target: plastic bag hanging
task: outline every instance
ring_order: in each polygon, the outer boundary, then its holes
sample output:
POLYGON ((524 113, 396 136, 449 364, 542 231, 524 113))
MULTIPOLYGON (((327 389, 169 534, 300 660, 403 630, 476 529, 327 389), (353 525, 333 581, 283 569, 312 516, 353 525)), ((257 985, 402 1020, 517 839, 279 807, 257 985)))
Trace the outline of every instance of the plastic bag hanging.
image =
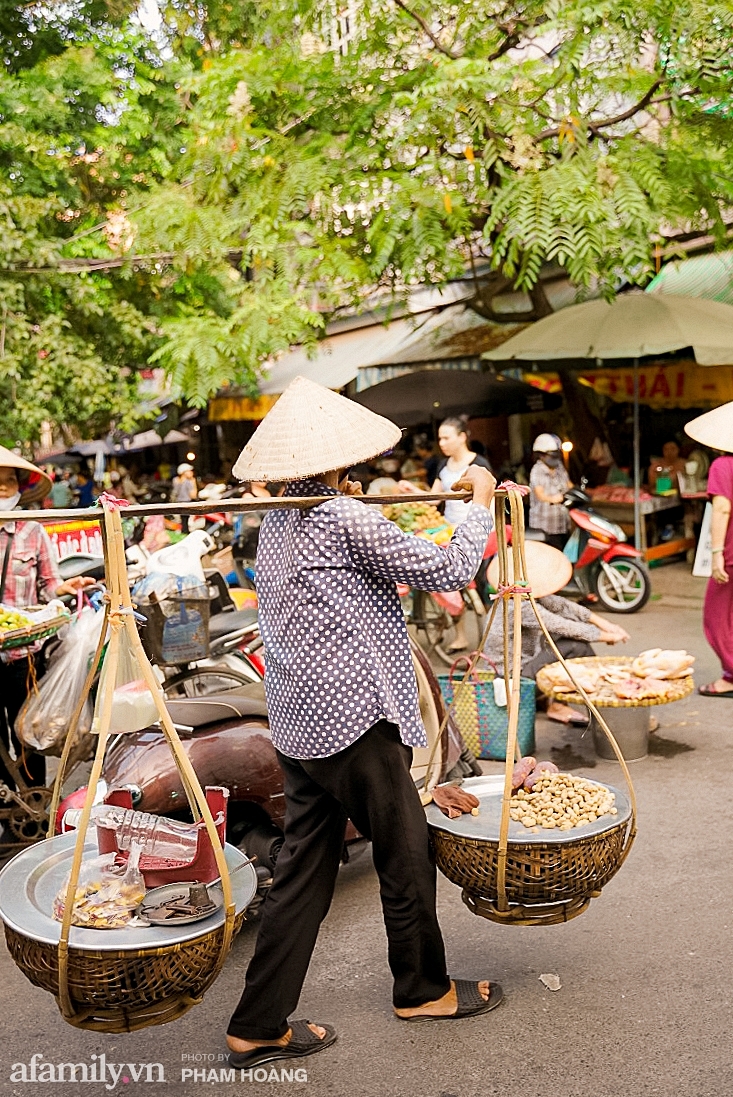
POLYGON ((143 677, 136 657, 132 649, 126 630, 122 629, 119 635, 119 645, 116 670, 114 681, 110 680, 110 648, 105 656, 100 679, 91 731, 95 734, 99 734, 102 711, 105 697, 112 691, 112 702, 109 733, 113 734, 140 731, 158 721, 159 717, 155 700, 147 683, 143 677))
MULTIPOLYGON (((23 743, 37 751, 50 755, 60 755, 72 719, 74 706, 80 701, 90 663, 93 658, 103 624, 104 615, 87 607, 73 620, 53 656, 46 674, 40 680, 37 691, 30 693, 16 720, 16 732, 23 743)), ((79 742, 89 733, 93 716, 92 704, 88 699, 84 704, 75 732, 75 741, 79 742)))

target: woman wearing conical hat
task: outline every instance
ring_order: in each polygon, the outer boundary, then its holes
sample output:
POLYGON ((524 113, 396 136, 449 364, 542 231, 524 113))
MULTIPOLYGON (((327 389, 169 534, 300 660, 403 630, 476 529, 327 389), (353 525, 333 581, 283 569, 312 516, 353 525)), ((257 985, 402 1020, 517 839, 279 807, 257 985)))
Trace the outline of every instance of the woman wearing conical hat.
MULTIPOLYGON (((63 583, 55 563, 50 540, 39 522, 10 520, 0 523, 0 603, 19 609, 74 591, 94 581, 82 577, 63 583)), ((13 731, 14 722, 27 695, 31 659, 35 660, 35 675, 41 675, 43 664, 41 644, 37 643, 31 648, 14 649, 0 654, 0 737, 7 748, 12 740, 25 784, 32 785, 45 785, 45 757, 21 746, 13 731)), ((10 511, 41 500, 51 491, 51 480, 42 470, 11 451, 0 446, 0 511, 10 511)), ((0 758, 0 779, 14 788, 17 784, 0 758)))
MULTIPOLYGON (((408 638, 396 582, 431 591, 461 589, 476 575, 490 531, 494 479, 484 468, 469 469, 462 481, 475 500, 469 516, 446 547, 405 534, 375 508, 350 497, 359 492, 348 480, 348 468, 394 447, 401 435, 395 424, 303 378, 296 378, 261 424, 232 470, 243 481, 287 481, 292 507, 270 511, 262 522, 257 557, 257 589, 266 660, 265 684, 272 736, 284 774, 286 806, 285 841, 263 909, 255 953, 248 968, 244 993, 228 1027, 230 1065, 246 1069, 274 1059, 293 1058, 322 1050, 337 1038, 332 1026, 287 1020, 296 1007, 321 922, 330 907, 348 817, 371 842, 387 932, 395 1014, 405 1020, 458 1018, 486 1012, 502 1000, 499 984, 449 980, 435 906, 435 867, 430 855, 425 814, 410 772, 412 748, 426 744, 408 638), (328 501, 307 509, 296 506, 298 497, 325 497, 328 501)), ((435 790, 435 800, 443 810, 469 811, 479 801, 458 789, 435 790)))

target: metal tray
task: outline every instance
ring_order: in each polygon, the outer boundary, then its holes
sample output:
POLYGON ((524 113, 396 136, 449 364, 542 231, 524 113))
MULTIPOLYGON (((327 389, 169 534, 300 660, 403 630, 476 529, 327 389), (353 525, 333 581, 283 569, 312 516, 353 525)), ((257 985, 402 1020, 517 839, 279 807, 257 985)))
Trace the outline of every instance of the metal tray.
MULTIPOLYGON (((10 860, 0 873, 0 919, 19 933, 44 943, 58 944, 61 926, 51 915, 53 900, 70 872, 76 838, 75 831, 33 844, 10 860)), ((95 952, 158 947, 192 940, 224 923, 224 911, 221 907, 204 921, 172 927, 138 925, 119 929, 94 929, 72 926, 69 938, 70 947, 95 952)), ((254 866, 249 863, 232 877, 232 894, 237 913, 241 912, 252 902, 257 890, 257 878, 254 866)), ((247 859, 236 847, 226 844, 225 855, 228 868, 233 869, 247 859)), ((93 836, 84 846, 84 860, 99 856, 96 842, 93 836)))
MULTIPOLYGON (((467 779, 461 784, 461 788, 477 797, 480 801, 479 816, 463 815, 456 819, 448 819, 435 804, 431 803, 425 809, 429 826, 445 832, 479 840, 498 841, 504 783, 503 773, 467 779)), ((541 828, 535 833, 521 823, 510 820, 508 842, 519 844, 565 844, 612 829, 630 818, 631 809, 628 797, 624 792, 610 785, 602 785, 615 794, 616 815, 605 815, 595 821, 568 831, 541 828)))

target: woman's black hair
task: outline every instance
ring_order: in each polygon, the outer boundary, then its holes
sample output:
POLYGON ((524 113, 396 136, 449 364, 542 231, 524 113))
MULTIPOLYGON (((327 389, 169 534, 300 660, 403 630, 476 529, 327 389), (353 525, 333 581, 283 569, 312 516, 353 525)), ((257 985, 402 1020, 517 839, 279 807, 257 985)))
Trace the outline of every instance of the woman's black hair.
POLYGON ((450 426, 454 428, 457 433, 464 433, 468 439, 470 436, 470 431, 468 427, 469 416, 466 414, 462 414, 464 415, 448 417, 442 421, 441 426, 450 426))

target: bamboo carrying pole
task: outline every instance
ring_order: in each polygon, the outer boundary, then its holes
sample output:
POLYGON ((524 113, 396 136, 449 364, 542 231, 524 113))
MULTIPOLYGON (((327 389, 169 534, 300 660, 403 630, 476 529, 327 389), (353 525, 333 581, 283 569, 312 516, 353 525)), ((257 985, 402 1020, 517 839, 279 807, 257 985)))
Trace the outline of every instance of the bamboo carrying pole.
MULTIPOLYGON (((136 629, 126 573, 123 537, 119 509, 115 502, 103 501, 103 517, 105 533, 106 571, 109 599, 107 610, 110 639, 105 661, 105 679, 107 687, 101 701, 97 747, 76 838, 70 875, 67 887, 58 948, 59 1002, 65 1020, 76 1022, 82 1016, 74 1007, 69 990, 68 975, 69 941, 75 895, 82 863, 85 840, 110 731, 114 687, 116 682, 121 642, 125 636, 153 697, 162 729, 178 767, 191 810, 196 818, 202 819, 211 842, 220 876, 224 902, 225 918, 218 960, 212 978, 219 974, 231 946, 236 913, 227 863, 214 820, 199 781, 176 732, 166 707, 159 683, 144 651, 136 629)), ((60 771, 54 795, 56 803, 63 775, 60 771)))

